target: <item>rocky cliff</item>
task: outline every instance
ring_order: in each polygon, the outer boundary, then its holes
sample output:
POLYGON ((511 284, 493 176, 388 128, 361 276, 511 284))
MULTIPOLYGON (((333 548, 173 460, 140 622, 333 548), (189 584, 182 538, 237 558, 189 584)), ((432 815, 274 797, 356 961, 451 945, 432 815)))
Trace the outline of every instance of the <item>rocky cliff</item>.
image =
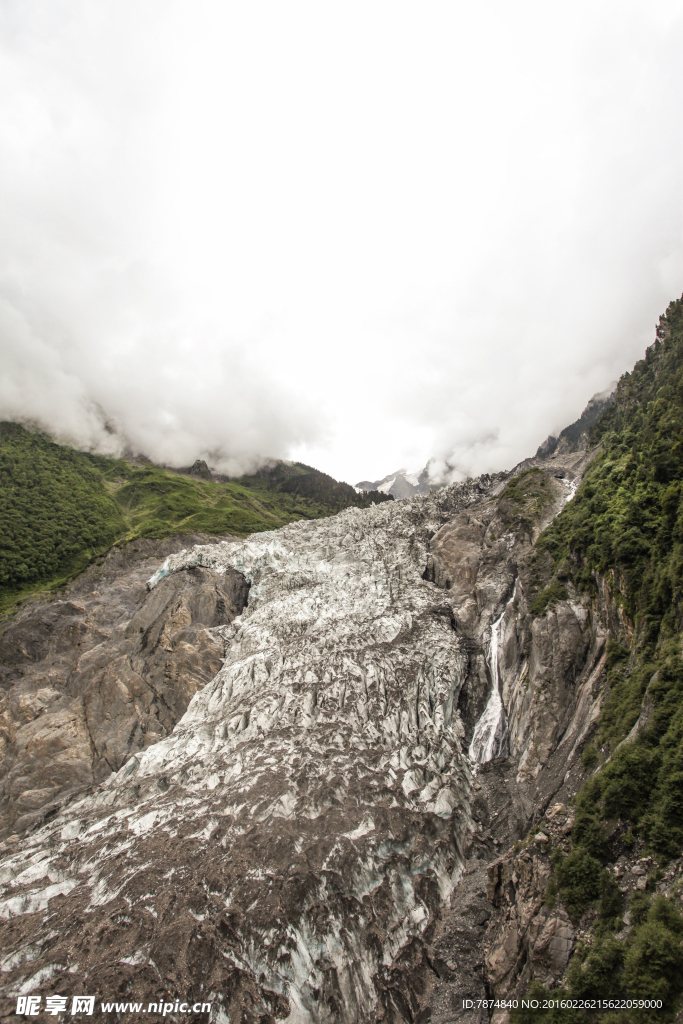
MULTIPOLYGON (((192 546, 168 557, 143 586, 151 552, 73 585, 63 599, 24 611, 3 634, 8 689, 4 797, 7 840, 2 864, 3 990, 7 998, 38 986, 45 992, 105 991, 113 998, 150 1000, 160 990, 212 1001, 230 1021, 340 1021, 458 1019, 450 1005, 467 975, 447 964, 470 964, 471 984, 484 993, 495 973, 483 966, 481 941, 491 909, 482 879, 491 860, 526 832, 535 814, 577 783, 576 753, 594 715, 603 636, 600 616, 577 597, 560 601, 539 619, 528 612, 536 588, 533 541, 571 495, 588 457, 576 453, 526 466, 516 477, 487 477, 425 496, 292 526, 248 539, 192 546), (464 938, 452 921, 471 912, 476 920, 464 938)), ((561 923, 557 942, 571 942, 561 923)))
POLYGON ((232 572, 219 577, 200 569, 176 578, 168 586, 151 597, 146 585, 149 572, 167 552, 200 538, 180 538, 164 542, 139 540, 124 550, 114 548, 101 564, 80 577, 59 600, 31 603, 6 623, 0 638, 0 677, 3 681, 0 708, 0 746, 2 781, 0 804, 0 839, 33 827, 75 796, 110 776, 134 754, 172 732, 195 693, 214 677, 222 662, 224 643, 220 630, 245 608, 248 586, 241 575, 232 572))

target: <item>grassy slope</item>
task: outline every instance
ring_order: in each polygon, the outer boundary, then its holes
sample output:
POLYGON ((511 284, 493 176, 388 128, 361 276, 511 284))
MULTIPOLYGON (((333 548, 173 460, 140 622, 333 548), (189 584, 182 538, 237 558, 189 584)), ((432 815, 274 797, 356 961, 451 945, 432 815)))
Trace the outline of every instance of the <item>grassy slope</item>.
MULTIPOLYGON (((618 1014, 619 1021, 672 1020, 683 993, 683 918, 672 902, 654 894, 657 867, 646 891, 633 897, 629 908, 632 926, 627 938, 614 938, 623 926, 624 908, 618 886, 604 866, 640 841, 660 865, 680 853, 683 842, 683 533, 683 299, 671 304, 660 322, 656 341, 632 372, 620 380, 616 402, 595 423, 590 442, 601 446, 576 496, 537 543, 537 551, 553 565, 550 588, 595 591, 598 575, 606 579, 613 595, 633 625, 632 641, 625 632, 608 643, 606 694, 596 733, 583 752, 584 766, 591 775, 576 798, 577 812, 569 855, 556 852, 549 900, 557 893, 575 919, 592 907, 598 911, 590 942, 578 948, 568 971, 568 992, 575 997, 662 998, 665 1007, 659 1011, 634 1010, 618 1014), (650 720, 633 741, 619 746, 638 719, 646 693, 650 720)), ((572 1020, 566 1009, 540 1015, 546 1019, 572 1020)), ((512 1018, 527 1020, 519 1011, 512 1018)))
POLYGON ((233 534, 241 536, 276 528, 294 520, 321 518, 351 505, 366 507, 373 501, 386 500, 384 495, 357 495, 353 488, 307 466, 280 464, 257 475, 220 483, 178 474, 152 465, 139 466, 128 462, 79 452, 11 423, 0 423, 0 611, 8 611, 23 595, 60 584, 82 570, 90 560, 116 543, 143 537, 159 538, 179 533, 233 534))

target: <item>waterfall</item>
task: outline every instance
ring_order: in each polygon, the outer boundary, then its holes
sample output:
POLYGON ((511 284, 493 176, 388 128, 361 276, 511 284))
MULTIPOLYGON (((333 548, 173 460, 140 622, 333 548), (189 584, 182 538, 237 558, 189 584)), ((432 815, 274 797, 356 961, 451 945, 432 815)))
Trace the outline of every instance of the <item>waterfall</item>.
POLYGON ((488 661, 492 685, 491 693, 484 711, 476 724, 473 737, 468 751, 470 759, 478 763, 486 763, 501 753, 506 728, 505 711, 500 692, 498 660, 500 640, 504 617, 510 603, 514 600, 516 589, 516 582, 512 595, 506 604, 500 616, 492 625, 488 661))
POLYGON ((581 479, 577 477, 572 480, 568 482, 565 480, 561 481, 566 485, 568 489, 568 493, 564 500, 564 505, 568 504, 574 496, 578 488, 581 479))

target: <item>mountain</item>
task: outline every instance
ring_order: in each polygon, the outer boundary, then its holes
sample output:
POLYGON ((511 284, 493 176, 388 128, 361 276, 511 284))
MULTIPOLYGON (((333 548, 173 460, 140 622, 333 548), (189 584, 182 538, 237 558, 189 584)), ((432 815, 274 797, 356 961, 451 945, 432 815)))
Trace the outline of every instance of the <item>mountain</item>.
POLYGON ((576 451, 581 445, 585 447, 588 441, 590 431, 601 415, 614 401, 618 382, 614 381, 603 391, 594 395, 589 401, 580 417, 570 425, 562 430, 557 438, 552 434, 540 445, 536 453, 537 457, 546 457, 568 451, 576 451))
POLYGON ((367 481, 361 481, 355 485, 356 489, 366 492, 379 492, 390 495, 397 499, 408 497, 418 494, 427 494, 433 487, 429 482, 427 465, 419 474, 410 474, 404 469, 400 469, 382 479, 373 482, 367 481))
POLYGON ((109 547, 139 538, 164 538, 178 533, 212 535, 228 533, 237 537, 275 528, 288 522, 333 514, 346 507, 367 507, 390 498, 382 493, 359 494, 350 486, 304 464, 275 462, 251 476, 231 479, 213 474, 205 462, 197 460, 192 467, 180 471, 154 465, 145 459, 114 459, 77 451, 14 423, 1 422, 0 427, 0 610, 11 608, 17 599, 50 586, 59 586, 105 554, 109 547))
POLYGON ((4 621, 0 633, 3 739, 0 871, 1 1010, 15 1013, 17 993, 70 997, 90 993, 111 1001, 110 1016, 176 1014, 176 1001, 198 1020, 361 1024, 428 1021, 432 1024, 579 1020, 578 1000, 591 1000, 591 1020, 619 1021, 674 1021, 683 997, 683 801, 683 299, 670 305, 644 358, 618 382, 613 401, 555 445, 510 470, 397 501, 358 507, 239 538, 149 537, 115 546, 53 596, 27 602, 4 621))
MULTIPOLYGON (((536 453, 538 459, 577 450, 582 446, 586 446, 590 429, 604 411, 614 400, 614 393, 617 386, 616 380, 602 392, 596 394, 589 400, 580 417, 573 423, 562 430, 558 437, 551 435, 540 445, 536 453)), ((432 490, 444 486, 443 482, 430 481, 430 461, 419 474, 410 474, 403 468, 375 481, 360 481, 355 486, 358 491, 376 491, 391 495, 397 499, 428 493, 432 490)))

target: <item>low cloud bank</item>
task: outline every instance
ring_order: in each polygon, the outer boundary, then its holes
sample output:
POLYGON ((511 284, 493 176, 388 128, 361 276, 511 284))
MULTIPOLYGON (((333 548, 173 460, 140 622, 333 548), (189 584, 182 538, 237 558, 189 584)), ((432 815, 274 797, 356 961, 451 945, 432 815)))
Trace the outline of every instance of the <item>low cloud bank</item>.
POLYGON ((392 465, 421 469, 431 456, 443 473, 466 476, 511 466, 579 415, 588 398, 633 364, 652 340, 657 316, 683 289, 681 194, 681 15, 678 3, 581 2, 562 10, 529 0, 513 7, 499 0, 467 6, 439 0, 428 8, 351 1, 341 9, 307 2, 179 5, 153 0, 90 9, 74 0, 8 0, 0 12, 0 332, 0 417, 34 422, 65 441, 109 453, 130 449, 176 467, 203 458, 222 472, 241 473, 266 457, 302 459, 346 481, 381 478, 392 465))

